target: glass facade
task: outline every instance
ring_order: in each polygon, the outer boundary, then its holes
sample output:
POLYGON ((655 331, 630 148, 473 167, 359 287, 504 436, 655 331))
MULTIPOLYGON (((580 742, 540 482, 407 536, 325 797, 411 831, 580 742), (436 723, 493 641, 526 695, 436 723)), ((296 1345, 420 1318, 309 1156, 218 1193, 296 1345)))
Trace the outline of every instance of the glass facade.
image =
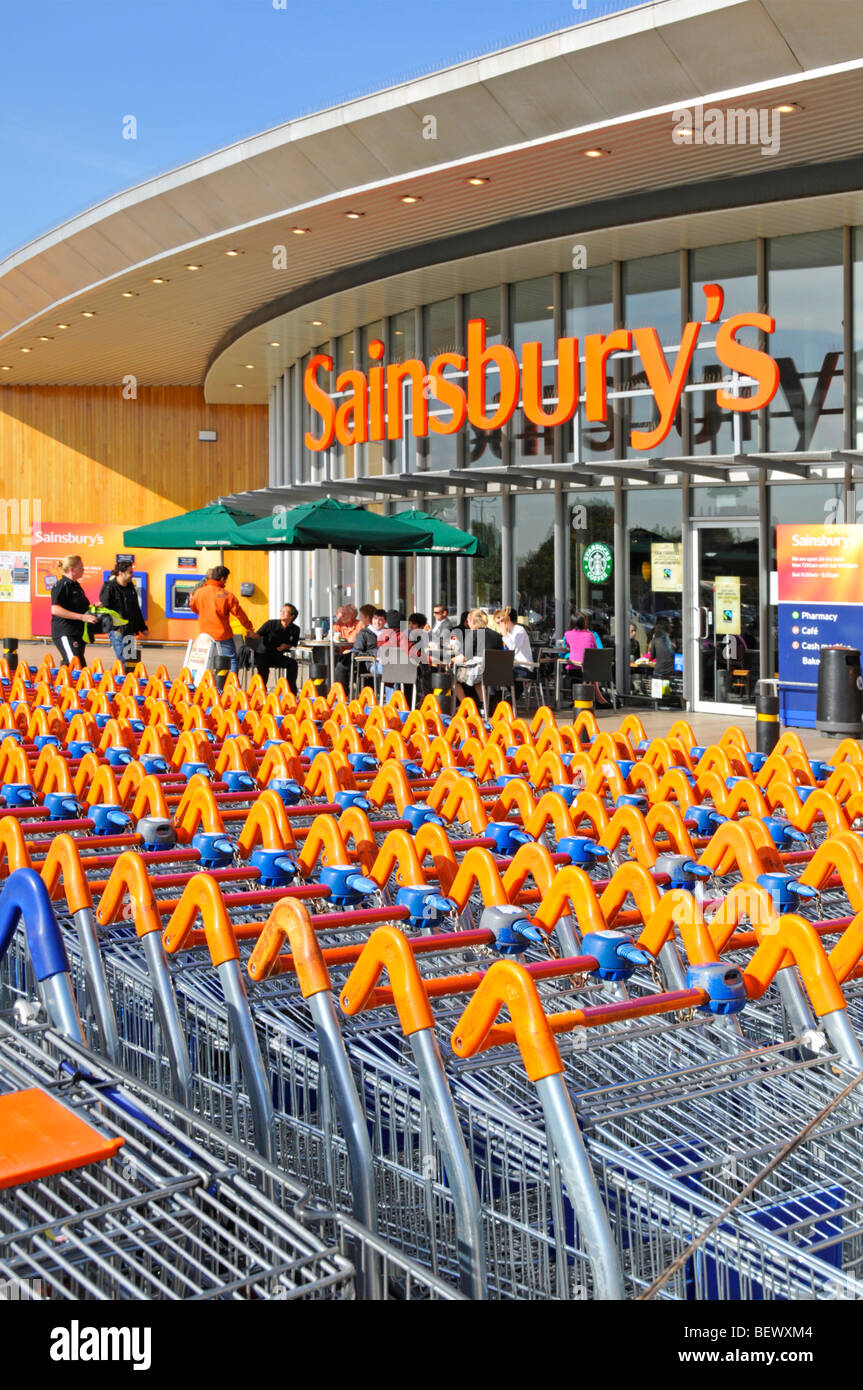
MULTIPOLYGON (((731 391, 735 378, 720 366, 712 350, 715 343, 715 330, 705 324, 700 336, 690 373, 691 436, 692 454, 724 454, 748 452, 758 447, 757 424, 749 414, 720 410, 716 401, 716 386, 721 383, 731 391)), ((697 249, 690 253, 690 316, 701 319, 706 311, 705 286, 719 283, 725 292, 720 322, 742 313, 749 313, 758 305, 757 246, 754 240, 717 247, 697 249)), ((751 328, 742 328, 737 335, 737 340, 746 346, 758 348, 758 332, 751 328)), ((743 387, 740 392, 749 394, 751 387, 743 387)))
POLYGON ((555 626, 554 535, 554 496, 549 492, 517 494, 513 500, 514 513, 513 520, 515 569, 515 590, 512 601, 526 620, 525 624, 532 642, 553 637, 555 626))
POLYGON ((841 229, 776 238, 767 243, 768 279, 768 303, 777 325, 771 340, 771 351, 779 363, 780 388, 768 412, 768 447, 772 452, 841 449, 844 439, 843 266, 841 229))
POLYGON ((668 618, 672 639, 679 643, 682 629, 682 546, 681 491, 677 488, 647 487, 627 494, 626 544, 628 575, 629 637, 637 642, 639 656, 643 656, 647 648, 649 635, 659 616, 668 618))
POLYGON ((477 537, 487 554, 475 557, 472 562, 472 592, 465 601, 470 605, 474 600, 477 605, 490 609, 500 607, 503 601, 502 586, 502 551, 501 542, 502 498, 498 496, 471 497, 469 501, 469 531, 477 537))
MULTIPOLYGON (((673 369, 676 353, 667 350, 679 346, 681 334, 681 305, 680 254, 675 252, 625 262, 623 269, 623 323, 629 328, 654 328, 664 349, 669 370, 673 369)), ((657 425, 659 417, 647 375, 636 352, 620 357, 617 372, 617 388, 633 394, 622 403, 622 417, 627 456, 639 454, 629 442, 630 430, 650 431, 657 425)), ((679 410, 666 437, 650 450, 651 456, 658 457, 681 454, 682 448, 681 418, 679 410)))
MULTIPOLYGON (((544 276, 513 285, 510 292, 511 346, 519 358, 523 344, 537 342, 541 344, 543 365, 542 376, 542 400, 556 395, 555 386, 556 373, 551 363, 555 356, 553 305, 554 285, 552 276, 544 276)), ((510 426, 512 434, 512 463, 554 460, 554 433, 552 428, 539 425, 525 417, 524 411, 516 410, 510 426)))
MULTIPOLYGON (((459 434, 413 438, 411 385, 403 389, 405 439, 354 446, 335 443, 324 458, 301 448, 283 461, 279 476, 289 483, 403 475, 432 475, 408 502, 399 494, 393 505, 419 507, 479 536, 488 554, 468 560, 391 561, 380 567, 382 591, 406 610, 415 602, 494 608, 509 601, 518 608, 536 646, 562 631, 580 611, 603 636, 616 631, 618 656, 644 652, 656 619, 667 620, 687 672, 687 693, 721 701, 739 684, 747 700, 756 672, 774 675, 776 656, 775 589, 769 633, 757 633, 774 566, 777 524, 863 519, 863 499, 846 488, 843 460, 815 460, 812 481, 776 482, 767 462, 761 487, 752 472, 736 475, 731 459, 749 454, 786 456, 863 447, 863 229, 851 229, 848 285, 844 278, 845 232, 838 228, 768 239, 752 239, 576 268, 478 288, 410 308, 377 322, 360 324, 320 350, 333 352, 337 372, 369 366, 368 343, 379 337, 388 345, 388 363, 465 351, 467 322, 482 318, 488 346, 506 344, 519 356, 526 343, 540 343, 542 361, 540 410, 552 411, 560 388, 554 331, 579 343, 579 406, 573 418, 558 428, 527 419, 520 403, 503 429, 483 430, 467 422, 459 434), (608 420, 587 421, 585 411, 585 338, 619 328, 655 330, 667 373, 675 370, 685 322, 701 324, 681 400, 666 438, 645 451, 632 447, 630 430, 654 430, 660 415, 640 353, 615 353, 605 362, 608 420), (719 409, 716 389, 746 397, 756 388, 717 358, 716 339, 721 324, 736 315, 758 311, 774 316, 777 330, 768 339, 753 327, 736 328, 738 344, 767 351, 779 364, 779 387, 771 405, 755 414, 719 409), (749 638, 745 663, 714 640, 713 665, 701 655, 695 627, 706 589, 725 579, 738 541, 749 638), (461 491, 448 479, 433 483, 433 474, 460 468, 487 470, 481 491, 461 491), (593 542, 609 548, 614 564, 603 580, 585 569, 585 551, 593 542), (707 287, 719 284, 725 292, 717 324, 707 322, 707 287), (850 301, 853 370, 845 372, 845 303, 850 301), (681 457, 681 470, 651 475, 651 461, 681 457), (708 475, 713 458, 732 470, 727 481, 708 475), (553 480, 540 482, 542 466, 558 466, 553 480), (768 497, 767 541, 759 513, 768 497), (703 456, 707 476, 699 476, 692 465, 703 456), (642 468, 628 476, 622 459, 642 468)), ((490 416, 500 398, 500 375, 492 363, 485 374, 485 412, 490 416)), ((429 397, 429 415, 450 419, 450 407, 429 397)), ((302 400, 302 430, 311 429, 310 411, 302 400)), ((300 437, 289 418, 282 433, 290 440, 300 437)), ((445 374, 464 383, 463 375, 448 367, 445 374)))
MULTIPOLYGON (((428 306, 425 316, 425 357, 426 363, 440 353, 457 351, 456 299, 450 298, 428 306)), ((421 457, 425 468, 434 470, 449 469, 457 466, 457 440, 454 434, 442 435, 430 432, 428 437, 422 441, 421 457)), ((428 405, 430 417, 438 416, 443 424, 452 419, 452 412, 430 394, 428 405)), ((453 370, 449 367, 444 375, 453 376, 453 370)))
MULTIPOLYGON (((473 319, 484 319, 486 326, 486 346, 499 345, 502 341, 502 293, 499 285, 483 290, 467 294, 464 298, 464 319, 466 324, 473 319)), ((493 465, 502 461, 502 430, 485 431, 470 423, 466 426, 467 432, 466 464, 493 465)), ((486 375, 485 385, 484 411, 488 415, 499 398, 498 375, 490 370, 486 375)))
MULTIPOLYGON (((562 320, 564 335, 579 339, 581 388, 583 394, 584 339, 590 333, 608 334, 614 326, 613 267, 608 264, 565 273, 562 279, 562 320)), ((614 436, 613 419, 609 424, 586 421, 582 407, 574 419, 563 427, 564 438, 562 456, 566 461, 591 461, 614 453, 614 436)))
POLYGON ((585 554, 595 543, 606 547, 614 555, 614 496, 612 491, 586 490, 568 495, 567 519, 568 527, 569 610, 565 627, 571 626, 578 614, 583 613, 590 621, 590 626, 602 636, 610 635, 614 626, 614 569, 603 582, 588 577, 585 565, 585 554))

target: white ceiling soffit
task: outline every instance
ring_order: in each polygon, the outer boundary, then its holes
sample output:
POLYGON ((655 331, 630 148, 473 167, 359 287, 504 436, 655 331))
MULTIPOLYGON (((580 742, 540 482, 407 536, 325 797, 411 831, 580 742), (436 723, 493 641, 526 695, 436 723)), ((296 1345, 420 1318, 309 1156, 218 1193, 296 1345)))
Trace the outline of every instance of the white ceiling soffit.
MULTIPOLYGON (((415 246, 560 208, 693 183, 849 158, 863 151, 863 32, 856 0, 820 0, 817 12, 804 0, 659 0, 621 14, 581 25, 279 127, 110 199, 0 263, 0 365, 11 367, 0 384, 119 384, 129 373, 152 385, 200 383, 215 349, 249 313, 321 277, 415 246), (782 122, 780 152, 771 159, 749 146, 682 147, 671 142, 671 109, 694 101, 770 104, 784 95, 804 108, 782 122), (286 245, 288 269, 274 269, 273 246, 286 245), (423 140, 423 119, 436 116, 436 140, 423 140), (464 182, 470 173, 485 174, 491 182, 475 189, 464 182), (586 160, 583 150, 595 144, 611 154, 586 160), (410 207, 399 201, 408 192, 423 199, 410 207), (292 235, 293 225, 311 228, 306 236, 292 235), (350 209, 365 214, 358 222, 345 218, 350 209), (834 71, 810 71, 832 62, 834 71)), ((232 349, 210 369, 207 397, 240 399, 232 349)), ((272 349, 244 371, 242 400, 266 399, 273 361, 272 349)), ((602 233, 603 260, 622 253, 623 233, 602 233)), ((419 298, 438 295, 438 270, 419 274, 419 298)), ((320 339, 310 326, 307 342, 295 338, 291 357, 320 339)), ((737 239, 742 222, 736 216, 728 239, 737 239)), ((701 234, 687 220, 679 235, 701 234)), ((330 325, 341 312, 341 304, 329 306, 330 325)), ((368 288, 369 305, 382 292, 368 288)), ((716 227, 730 219, 716 212, 716 227)))

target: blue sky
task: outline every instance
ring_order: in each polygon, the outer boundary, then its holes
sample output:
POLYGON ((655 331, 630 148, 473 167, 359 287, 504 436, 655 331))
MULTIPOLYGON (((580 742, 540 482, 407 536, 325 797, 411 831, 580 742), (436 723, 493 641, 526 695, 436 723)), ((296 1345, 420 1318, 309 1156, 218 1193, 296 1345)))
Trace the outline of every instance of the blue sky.
POLYGON ((506 44, 632 4, 633 0, 559 0, 358 0, 286 0, 279 10, 269 0, 17 0, 2 7, 3 80, 0 91, 0 255, 4 255, 111 194, 292 117, 506 44), (123 139, 123 119, 131 114, 137 121, 137 139, 123 139))

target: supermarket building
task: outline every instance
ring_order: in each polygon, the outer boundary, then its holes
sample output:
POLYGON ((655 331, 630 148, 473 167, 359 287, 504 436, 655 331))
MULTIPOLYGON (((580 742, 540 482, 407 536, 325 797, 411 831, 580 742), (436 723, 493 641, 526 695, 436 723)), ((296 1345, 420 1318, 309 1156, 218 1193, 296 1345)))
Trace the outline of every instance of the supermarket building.
MULTIPOLYGON (((419 506, 481 536, 488 554, 475 559, 342 559, 337 598, 411 607, 517 604, 536 642, 560 632, 583 609, 616 646, 619 672, 629 672, 631 623, 640 644, 659 615, 679 634, 683 689, 693 708, 739 710, 777 663, 777 525, 842 525, 863 517, 863 29, 855 0, 657 0, 290 122, 109 199, 0 262, 0 632, 29 636, 52 554, 78 535, 119 553, 121 529, 224 498, 257 513, 328 495, 393 511, 419 506), (30 566, 31 603, 3 570, 4 554, 30 566), (749 672, 733 689, 731 667, 749 672), (719 598, 733 616, 722 629, 719 598)), ((328 608, 321 558, 300 553, 237 554, 227 561, 259 621, 290 598, 306 623, 328 608)), ((148 560, 149 609, 166 637, 185 633, 181 599, 191 556, 148 560)))

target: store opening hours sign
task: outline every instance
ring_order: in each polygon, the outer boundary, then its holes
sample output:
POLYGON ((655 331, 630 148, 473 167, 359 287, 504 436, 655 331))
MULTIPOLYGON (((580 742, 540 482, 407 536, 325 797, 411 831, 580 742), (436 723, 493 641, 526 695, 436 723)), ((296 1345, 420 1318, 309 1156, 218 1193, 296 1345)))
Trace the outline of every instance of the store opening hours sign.
POLYGON ((820 647, 836 644, 863 649, 863 525, 806 525, 784 524, 777 526, 778 611, 778 667, 780 684, 781 716, 783 722, 809 727, 814 726, 820 647))

